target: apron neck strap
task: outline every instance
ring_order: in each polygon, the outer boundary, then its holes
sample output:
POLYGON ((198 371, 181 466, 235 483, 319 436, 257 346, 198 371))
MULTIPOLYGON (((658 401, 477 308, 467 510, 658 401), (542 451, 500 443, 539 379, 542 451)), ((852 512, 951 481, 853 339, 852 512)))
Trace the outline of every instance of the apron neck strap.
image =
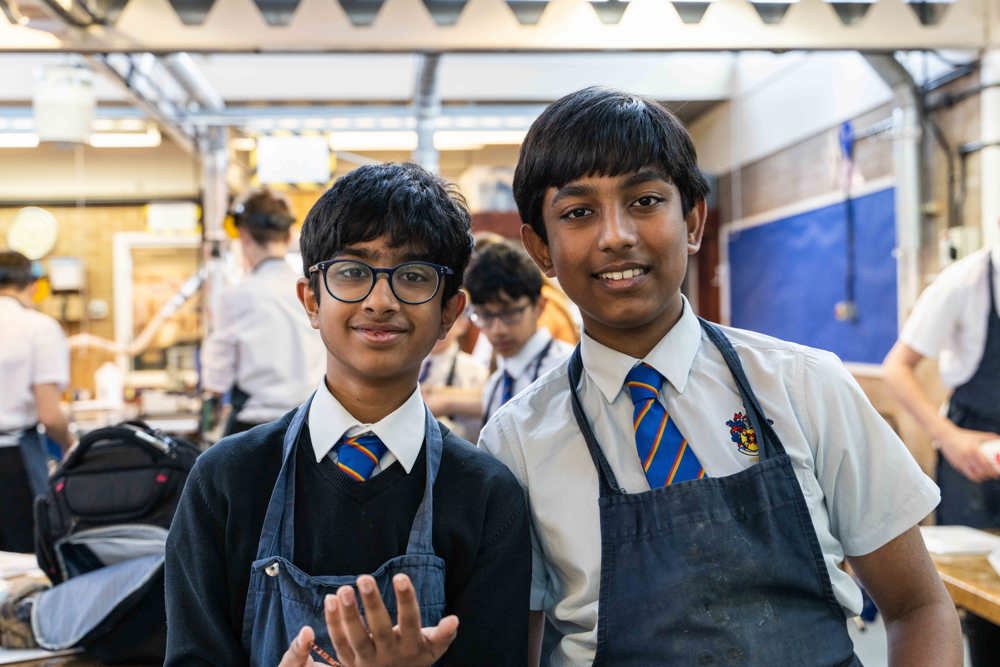
POLYGON ((757 438, 758 445, 760 449, 760 460, 785 453, 782 445, 765 414, 746 376, 738 355, 729 340, 717 326, 699 317, 699 321, 706 334, 720 352, 735 381, 752 427, 757 438))
MULTIPOLYGON (((294 515, 296 459, 295 450, 313 398, 311 397, 299 407, 286 430, 283 441, 282 464, 267 508, 256 557, 260 559, 276 555, 292 562, 294 555, 294 515)), ((425 406, 425 440, 427 473, 423 498, 415 516, 408 542, 407 553, 433 553, 432 538, 433 514, 433 487, 438 474, 442 454, 443 440, 438 423, 425 406)))
POLYGON ((600 497, 605 497, 617 494, 626 494, 625 490, 620 487, 614 474, 598 442, 584 411, 579 397, 578 386, 582 376, 583 367, 580 346, 578 343, 571 356, 568 367, 569 382, 573 414, 579 428, 583 436, 598 473, 600 485, 600 497))

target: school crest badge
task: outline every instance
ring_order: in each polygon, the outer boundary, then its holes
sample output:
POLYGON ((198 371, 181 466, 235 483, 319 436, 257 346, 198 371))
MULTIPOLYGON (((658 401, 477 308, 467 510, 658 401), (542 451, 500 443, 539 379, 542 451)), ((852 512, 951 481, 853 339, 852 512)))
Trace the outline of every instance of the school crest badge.
POLYGON ((736 412, 731 420, 725 421, 730 430, 730 437, 733 443, 735 443, 740 453, 749 456, 759 456, 759 448, 755 432, 746 415, 742 412, 736 412))

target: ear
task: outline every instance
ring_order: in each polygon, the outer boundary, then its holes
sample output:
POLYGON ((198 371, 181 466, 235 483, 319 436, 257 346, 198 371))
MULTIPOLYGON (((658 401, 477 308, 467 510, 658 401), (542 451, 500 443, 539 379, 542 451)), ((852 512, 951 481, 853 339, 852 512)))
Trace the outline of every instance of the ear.
POLYGON ((705 200, 701 199, 695 203, 689 212, 686 219, 688 255, 696 254, 700 248, 707 214, 707 205, 705 200))
POLYGON ((296 291, 298 299, 303 306, 311 325, 315 329, 319 329, 319 303, 308 279, 302 277, 297 279, 296 286, 296 291))
POLYGON ((545 276, 552 277, 556 275, 549 251, 549 247, 546 241, 529 225, 523 224, 520 229, 522 243, 528 253, 545 276))
POLYGON ((455 322, 464 311, 467 303, 467 297, 465 291, 460 289, 457 293, 448 299, 442 310, 442 314, 441 327, 438 338, 444 339, 455 322))

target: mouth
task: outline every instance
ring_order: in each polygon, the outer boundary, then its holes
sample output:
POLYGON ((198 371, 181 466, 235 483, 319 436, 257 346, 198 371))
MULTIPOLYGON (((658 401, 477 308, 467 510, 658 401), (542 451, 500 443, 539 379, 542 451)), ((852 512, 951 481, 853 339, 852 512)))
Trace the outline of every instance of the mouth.
POLYGON ((593 274, 593 276, 607 285, 613 287, 628 287, 634 285, 645 275, 649 272, 648 267, 631 265, 632 266, 614 267, 593 274))
POLYGON ((374 343, 385 343, 394 341, 406 333, 406 329, 402 327, 383 325, 359 325, 352 327, 353 330, 367 340, 374 343))

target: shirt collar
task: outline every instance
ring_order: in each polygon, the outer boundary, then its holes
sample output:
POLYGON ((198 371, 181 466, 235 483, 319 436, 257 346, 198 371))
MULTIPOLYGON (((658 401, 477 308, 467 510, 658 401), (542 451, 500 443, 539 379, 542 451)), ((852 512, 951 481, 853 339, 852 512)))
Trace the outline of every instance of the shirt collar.
POLYGON ((637 359, 599 343, 584 332, 581 338, 581 355, 586 372, 599 388, 608 403, 613 403, 624 384, 625 379, 630 369, 642 360, 660 372, 679 394, 683 392, 701 342, 701 330, 699 322, 686 299, 682 297, 682 315, 676 324, 665 334, 644 359, 637 359))
POLYGON ((374 424, 364 424, 351 415, 329 391, 324 378, 320 382, 309 410, 308 421, 313 448, 317 463, 325 457, 345 433, 354 435, 370 431, 377 435, 401 464, 407 473, 411 471, 424 440, 426 426, 423 401, 418 387, 400 407, 374 424))
POLYGON ((509 358, 500 358, 498 364, 499 369, 508 373, 514 378, 520 377, 542 351, 552 338, 548 330, 541 326, 526 343, 518 353, 509 358))

